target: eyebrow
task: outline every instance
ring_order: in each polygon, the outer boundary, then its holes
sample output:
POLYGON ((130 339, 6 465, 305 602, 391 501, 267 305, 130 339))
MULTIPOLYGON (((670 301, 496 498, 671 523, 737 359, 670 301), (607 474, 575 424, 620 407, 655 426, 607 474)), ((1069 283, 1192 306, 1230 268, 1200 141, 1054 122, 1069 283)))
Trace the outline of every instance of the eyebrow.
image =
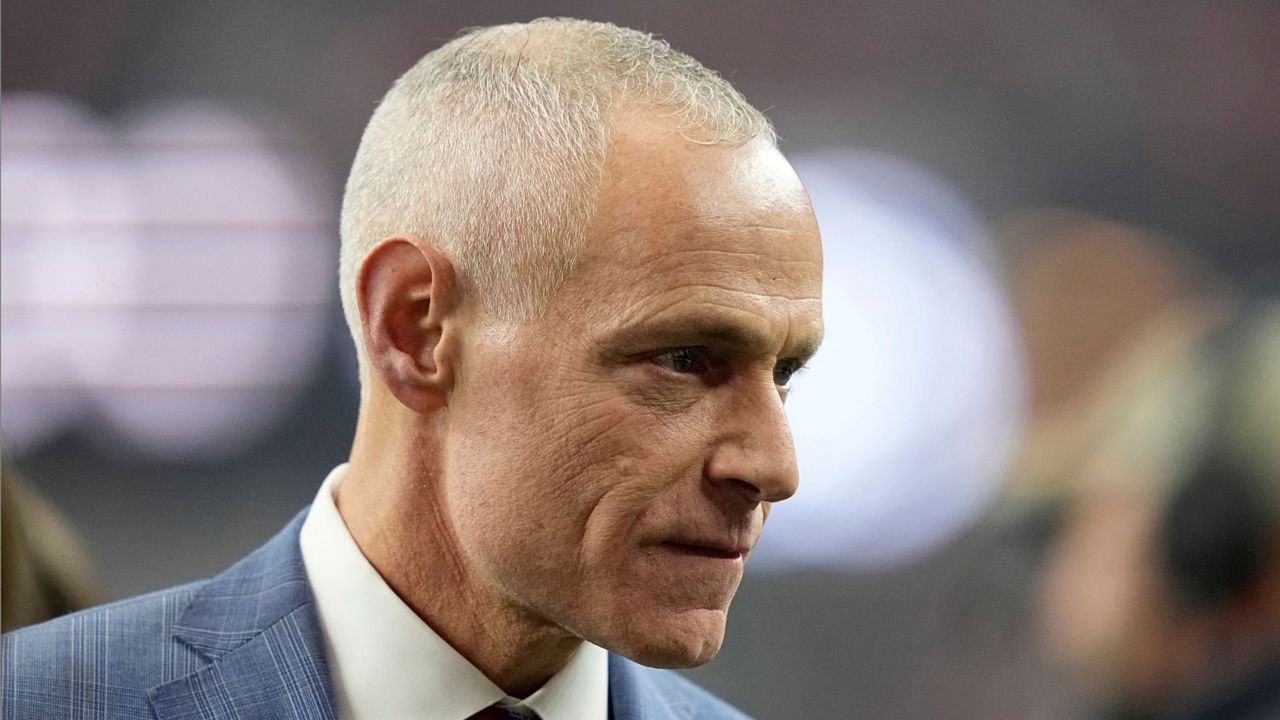
POLYGON ((804 362, 808 362, 818 351, 823 340, 823 333, 820 329, 817 334, 807 336, 797 343, 793 356, 798 359, 804 362))
MULTIPOLYGON (((670 320, 647 323, 622 329, 618 336, 631 338, 634 343, 656 343, 690 346, 703 345, 749 353, 766 353, 773 345, 771 338, 752 327, 715 317, 697 316, 691 317, 687 316, 670 320)), ((822 333, 807 336, 796 342, 790 352, 785 352, 782 356, 808 361, 816 352, 822 341, 822 333)))

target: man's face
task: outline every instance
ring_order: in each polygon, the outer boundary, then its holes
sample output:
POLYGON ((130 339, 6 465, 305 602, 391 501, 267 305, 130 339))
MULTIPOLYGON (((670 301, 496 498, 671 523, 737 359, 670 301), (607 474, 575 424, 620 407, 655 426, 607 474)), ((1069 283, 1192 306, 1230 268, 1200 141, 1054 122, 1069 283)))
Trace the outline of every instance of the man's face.
POLYGON ((783 410, 787 381, 821 340, 821 249, 816 223, 802 186, 780 153, 759 141, 733 146, 704 146, 683 140, 667 120, 634 114, 617 124, 605 184, 579 265, 540 319, 524 325, 489 324, 479 329, 461 359, 447 417, 445 500, 466 560, 480 581, 528 615, 648 665, 691 666, 710 660, 721 646, 728 607, 772 503, 793 495, 798 483, 792 439, 783 410))

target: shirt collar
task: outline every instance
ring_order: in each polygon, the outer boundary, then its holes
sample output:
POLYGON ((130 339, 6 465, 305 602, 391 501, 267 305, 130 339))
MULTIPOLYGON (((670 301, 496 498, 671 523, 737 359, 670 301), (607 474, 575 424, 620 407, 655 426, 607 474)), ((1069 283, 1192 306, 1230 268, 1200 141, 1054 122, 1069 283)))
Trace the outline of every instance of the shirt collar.
POLYGON ((333 496, 346 470, 345 464, 334 469, 324 481, 300 532, 300 547, 325 642, 339 719, 416 717, 425 720, 463 720, 491 704, 522 705, 536 711, 542 720, 608 720, 607 652, 584 641, 566 666, 533 695, 522 701, 509 697, 427 625, 395 594, 359 550, 338 510, 333 496))

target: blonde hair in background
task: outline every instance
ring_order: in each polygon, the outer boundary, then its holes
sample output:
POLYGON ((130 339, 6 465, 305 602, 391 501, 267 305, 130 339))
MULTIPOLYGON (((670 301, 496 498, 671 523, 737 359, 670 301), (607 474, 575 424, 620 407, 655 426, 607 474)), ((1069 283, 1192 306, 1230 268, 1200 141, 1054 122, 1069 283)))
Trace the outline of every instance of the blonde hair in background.
POLYGON ((519 321, 535 316, 571 271, 602 180, 612 115, 621 107, 649 108, 676 119, 685 138, 698 143, 740 143, 759 137, 777 144, 770 122, 719 75, 649 34, 599 22, 544 18, 527 23, 473 29, 427 55, 393 84, 366 127, 347 182, 341 217, 340 292, 345 316, 357 348, 362 385, 369 373, 354 284, 363 258, 383 239, 408 234, 427 238, 454 263, 462 293, 476 297, 482 310, 504 320, 519 321))
MULTIPOLYGON (((1213 445, 1247 467, 1274 504, 1270 511, 1280 522, 1280 445, 1275 442, 1276 429, 1280 427, 1280 302, 1230 310, 1241 317, 1231 321, 1223 312, 1183 315, 1183 332, 1194 326, 1196 330, 1180 340, 1191 344, 1170 356, 1148 353, 1149 359, 1116 402, 1094 454, 1093 471, 1084 474, 1097 482, 1151 484, 1147 489, 1162 495, 1171 491, 1167 484, 1183 477, 1213 445), (1128 472, 1103 472, 1098 464, 1128 472)), ((1165 323, 1166 331, 1175 326, 1165 323)))

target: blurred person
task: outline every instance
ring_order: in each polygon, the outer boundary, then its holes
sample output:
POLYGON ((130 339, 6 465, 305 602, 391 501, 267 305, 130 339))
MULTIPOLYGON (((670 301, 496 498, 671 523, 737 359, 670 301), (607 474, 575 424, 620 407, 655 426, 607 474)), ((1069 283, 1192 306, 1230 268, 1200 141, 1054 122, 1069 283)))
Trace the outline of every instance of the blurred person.
POLYGON ((783 408, 788 382, 820 343, 821 246, 809 198, 777 148, 769 122, 719 76, 649 35, 597 22, 542 20, 470 31, 428 55, 396 82, 373 115, 354 160, 343 204, 340 292, 360 360, 361 404, 351 457, 326 478, 314 502, 275 538, 221 575, 20 631, 4 638, 4 714, 8 718, 107 717, 440 718, 539 717, 543 720, 742 716, 738 711, 665 669, 709 662, 723 641, 728 606, 771 506, 797 490, 796 460, 783 408))
POLYGON ((1100 717, 1247 720, 1280 717, 1280 441, 1280 304, 1233 314, 1201 303, 1171 313, 1151 327, 1114 384, 1104 438, 1082 467, 1041 585, 1040 612, 1046 651, 1098 709, 1100 717))
POLYGON ((1020 444, 1000 496, 974 537, 964 561, 954 570, 957 600, 952 610, 971 653, 990 652, 1004 657, 1006 680, 1017 676, 1023 685, 1035 685, 1036 711, 1047 717, 1078 717, 1080 701, 1040 651, 1033 596, 1061 522, 1064 495, 1077 479, 1092 449, 1111 432, 1114 418, 1134 385, 1151 372, 1152 358, 1166 354, 1201 332, 1218 312, 1198 299, 1213 294, 1219 279, 1197 255, 1175 241, 1143 227, 1072 208, 1042 207, 1019 210, 995 220, 1012 303, 1028 365, 1030 407, 1020 444))
POLYGON ((0 463, 0 601, 0 622, 5 632, 51 619, 70 612, 87 608, 101 601, 89 560, 80 540, 64 516, 44 497, 20 476, 6 460, 0 463))
POLYGON ((1217 280, 1195 254, 1144 228, 1071 209, 1045 208, 1018 212, 999 221, 998 227, 1009 269, 1011 297, 1030 366, 1031 417, 1006 497, 1007 511, 1053 499, 1078 461, 1104 430, 1102 415, 1117 369, 1145 329, 1160 318, 1211 292, 1217 280))

